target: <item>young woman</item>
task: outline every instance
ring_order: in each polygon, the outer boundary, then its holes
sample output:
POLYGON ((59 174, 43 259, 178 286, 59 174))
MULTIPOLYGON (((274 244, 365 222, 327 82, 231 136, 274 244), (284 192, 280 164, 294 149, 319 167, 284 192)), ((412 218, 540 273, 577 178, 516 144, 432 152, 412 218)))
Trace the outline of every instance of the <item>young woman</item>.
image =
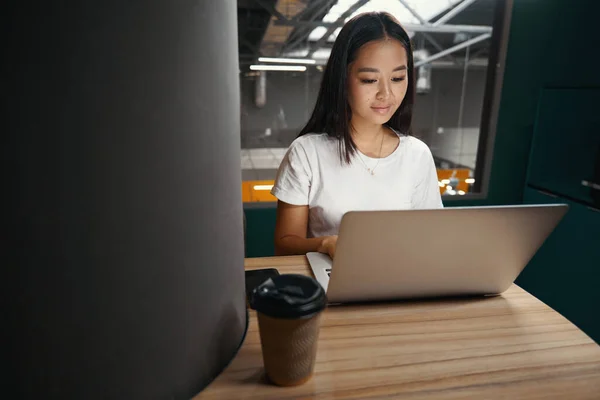
POLYGON ((411 136, 411 121, 414 96, 414 68, 410 38, 397 21, 388 13, 365 13, 347 22, 336 39, 326 68, 314 110, 310 119, 290 147, 280 166, 272 192, 278 200, 275 244, 277 255, 303 254, 316 251, 334 256, 340 222, 345 212, 355 210, 390 210, 424 208, 441 208, 442 204, 433 157, 428 147, 421 141, 411 136))

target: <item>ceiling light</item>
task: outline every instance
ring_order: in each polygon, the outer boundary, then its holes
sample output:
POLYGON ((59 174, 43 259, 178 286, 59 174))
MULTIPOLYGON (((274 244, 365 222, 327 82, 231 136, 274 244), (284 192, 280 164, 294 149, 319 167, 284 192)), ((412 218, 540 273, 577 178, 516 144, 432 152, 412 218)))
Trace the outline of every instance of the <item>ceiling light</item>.
POLYGON ((263 57, 259 57, 258 60, 260 62, 284 63, 301 64, 315 64, 316 60, 312 59, 290 58, 275 58, 263 57))
POLYGON ((306 66, 296 66, 276 65, 251 65, 249 70, 262 71, 306 71, 306 66))

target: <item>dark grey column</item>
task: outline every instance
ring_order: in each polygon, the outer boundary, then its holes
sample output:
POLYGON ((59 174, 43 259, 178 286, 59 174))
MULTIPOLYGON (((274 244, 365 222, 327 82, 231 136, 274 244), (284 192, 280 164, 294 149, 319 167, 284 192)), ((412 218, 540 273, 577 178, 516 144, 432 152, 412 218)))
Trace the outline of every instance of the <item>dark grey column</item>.
POLYGON ((12 380, 19 398, 136 399, 189 398, 203 388, 234 357, 246 329, 243 261, 236 0, 155 1, 20 1, 4 10, 3 96, 10 101, 6 147, 13 185, 3 193, 13 202, 6 210, 10 219, 10 280, 11 329, 13 361, 5 364, 15 374, 12 380))

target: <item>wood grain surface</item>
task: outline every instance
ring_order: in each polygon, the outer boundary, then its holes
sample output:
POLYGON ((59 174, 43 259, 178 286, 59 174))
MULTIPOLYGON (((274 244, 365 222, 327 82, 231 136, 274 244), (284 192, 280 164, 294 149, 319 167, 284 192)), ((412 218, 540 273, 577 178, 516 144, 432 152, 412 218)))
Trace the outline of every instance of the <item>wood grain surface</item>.
MULTIPOLYGON (((195 399, 465 399, 600 399, 600 347, 569 321, 518 286, 514 285, 500 297, 453 299, 333 306, 324 311, 319 340, 317 361, 313 378, 301 386, 286 389, 265 383, 256 313, 250 310, 250 325, 244 344, 230 366, 195 399)), ((246 269, 276 268, 282 273, 312 274, 304 256, 246 259, 246 269)))

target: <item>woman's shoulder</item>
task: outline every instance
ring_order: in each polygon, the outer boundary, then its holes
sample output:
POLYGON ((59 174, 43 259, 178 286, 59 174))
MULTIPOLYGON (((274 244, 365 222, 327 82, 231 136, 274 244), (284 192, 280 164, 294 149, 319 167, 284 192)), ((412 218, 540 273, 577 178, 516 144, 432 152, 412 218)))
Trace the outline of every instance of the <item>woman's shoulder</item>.
POLYGON ((321 143, 329 141, 330 139, 329 135, 325 133, 307 133, 303 135, 296 138, 292 143, 292 145, 309 145, 321 143))
POLYGON ((429 147, 425 142, 418 138, 414 136, 408 135, 400 135, 400 141, 403 142, 408 151, 416 156, 431 154, 431 151, 429 147))
POLYGON ((308 133, 303 135, 296 138, 290 145, 290 149, 296 149, 301 148, 308 152, 318 152, 318 150, 326 148, 338 142, 335 138, 331 138, 328 134, 324 133, 308 133))
POLYGON ((389 129, 399 137, 400 143, 400 147, 404 147, 408 151, 412 153, 420 154, 425 153, 430 153, 430 149, 423 141, 416 137, 411 134, 400 133, 400 131, 388 126, 389 129))

